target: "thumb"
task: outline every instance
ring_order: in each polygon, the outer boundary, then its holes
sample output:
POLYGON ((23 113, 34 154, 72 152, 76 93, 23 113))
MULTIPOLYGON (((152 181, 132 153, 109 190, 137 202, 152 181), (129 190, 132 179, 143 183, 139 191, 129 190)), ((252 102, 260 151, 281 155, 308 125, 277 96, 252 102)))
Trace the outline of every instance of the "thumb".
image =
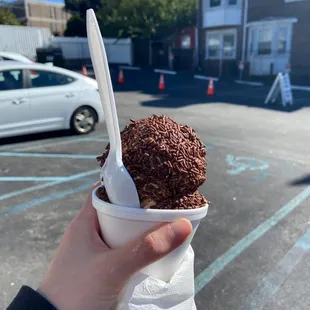
POLYGON ((118 253, 118 257, 122 260, 119 264, 122 270, 119 270, 125 278, 132 276, 136 272, 143 268, 167 255, 182 244, 188 238, 192 231, 192 227, 191 222, 186 219, 180 219, 172 223, 168 223, 151 230, 144 234, 134 241, 130 242, 124 247, 120 249, 120 253, 118 253))

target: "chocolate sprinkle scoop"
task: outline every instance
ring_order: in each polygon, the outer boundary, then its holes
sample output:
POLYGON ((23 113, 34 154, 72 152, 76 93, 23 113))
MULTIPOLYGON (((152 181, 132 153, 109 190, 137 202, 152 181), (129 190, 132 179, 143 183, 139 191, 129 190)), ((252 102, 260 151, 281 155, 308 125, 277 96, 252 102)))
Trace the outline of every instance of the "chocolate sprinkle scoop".
MULTIPOLYGON (((128 171, 136 184, 142 206, 140 207, 163 209, 189 209, 202 207, 207 203, 202 195, 197 192, 198 188, 203 184, 206 179, 206 147, 198 137, 193 129, 186 125, 181 125, 167 116, 160 116, 154 115, 151 117, 136 121, 132 120, 130 124, 125 127, 121 134, 123 162, 128 171)), ((109 144, 104 154, 97 159, 102 167, 108 155, 109 149, 109 144)), ((104 200, 108 200, 104 189, 98 192, 98 197, 104 200)))

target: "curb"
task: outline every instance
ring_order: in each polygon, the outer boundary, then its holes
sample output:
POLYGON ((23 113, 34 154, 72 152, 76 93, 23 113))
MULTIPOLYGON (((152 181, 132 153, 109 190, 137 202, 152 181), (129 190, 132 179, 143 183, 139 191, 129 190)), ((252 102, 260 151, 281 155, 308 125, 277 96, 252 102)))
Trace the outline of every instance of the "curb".
POLYGON ((219 78, 207 76, 199 75, 194 75, 194 79, 209 80, 213 79, 213 81, 217 81, 215 82, 219 81, 219 78))
POLYGON ((175 75, 178 73, 175 71, 169 70, 155 69, 154 68, 154 72, 157 73, 161 73, 166 74, 175 75))
POLYGON ((264 84, 260 82, 242 81, 244 80, 235 80, 235 83, 240 84, 255 86, 264 86, 264 84))

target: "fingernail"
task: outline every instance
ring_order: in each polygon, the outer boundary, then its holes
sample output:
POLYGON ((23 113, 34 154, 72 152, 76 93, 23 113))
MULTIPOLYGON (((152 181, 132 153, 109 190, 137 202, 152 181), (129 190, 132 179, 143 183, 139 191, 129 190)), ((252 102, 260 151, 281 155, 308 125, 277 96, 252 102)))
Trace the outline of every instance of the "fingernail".
POLYGON ((171 224, 171 230, 173 233, 176 239, 180 239, 183 240, 187 238, 190 234, 192 231, 192 226, 190 221, 186 219, 179 219, 172 223, 171 224))

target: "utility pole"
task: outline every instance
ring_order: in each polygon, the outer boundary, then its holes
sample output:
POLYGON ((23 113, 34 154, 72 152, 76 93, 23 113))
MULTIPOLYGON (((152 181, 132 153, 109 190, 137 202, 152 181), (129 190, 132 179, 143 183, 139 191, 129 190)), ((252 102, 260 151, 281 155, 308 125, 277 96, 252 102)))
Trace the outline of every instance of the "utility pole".
POLYGON ((25 25, 28 26, 29 16, 29 9, 28 5, 27 0, 24 0, 25 14, 25 25))
POLYGON ((197 4, 196 21, 196 29, 197 27, 195 39, 196 41, 196 67, 199 68, 200 68, 201 64, 201 58, 200 60, 201 50, 201 46, 200 41, 201 37, 202 21, 202 1, 204 0, 197 0, 197 4))
MULTIPOLYGON (((246 46, 247 28, 248 12, 248 8, 249 0, 244 0, 243 11, 243 26, 242 43, 242 53, 241 60, 245 65, 246 53, 246 46)), ((240 78, 241 80, 243 76, 241 72, 240 73, 240 78)), ((239 70, 242 71, 244 70, 239 70)))

